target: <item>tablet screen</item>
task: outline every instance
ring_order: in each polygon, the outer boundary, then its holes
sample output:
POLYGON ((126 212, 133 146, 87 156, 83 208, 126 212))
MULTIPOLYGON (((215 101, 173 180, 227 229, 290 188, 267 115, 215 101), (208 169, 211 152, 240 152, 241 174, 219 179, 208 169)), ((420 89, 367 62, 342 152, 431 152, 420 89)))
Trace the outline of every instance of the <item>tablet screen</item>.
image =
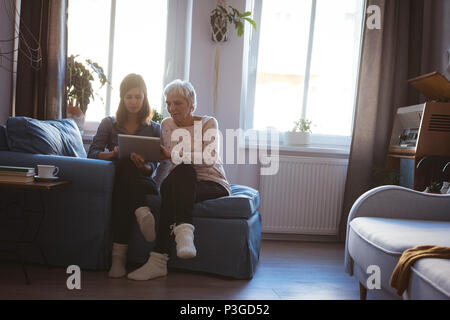
POLYGON ((147 161, 159 161, 160 155, 160 137, 152 137, 131 135, 118 134, 119 155, 119 159, 129 158, 130 154, 133 152, 140 155, 147 161))

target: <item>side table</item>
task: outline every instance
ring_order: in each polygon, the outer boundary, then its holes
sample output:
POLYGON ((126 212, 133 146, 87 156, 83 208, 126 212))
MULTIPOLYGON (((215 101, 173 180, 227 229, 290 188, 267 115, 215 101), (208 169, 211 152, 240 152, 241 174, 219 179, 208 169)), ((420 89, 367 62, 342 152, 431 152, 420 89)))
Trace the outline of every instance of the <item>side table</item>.
MULTIPOLYGON (((20 254, 20 247, 26 245, 30 246, 32 245, 38 248, 46 266, 49 266, 44 252, 37 240, 46 212, 46 203, 44 197, 44 193, 55 189, 59 189, 72 183, 70 181, 56 180, 58 181, 46 182, 38 182, 36 181, 24 183, 18 182, 0 182, 0 195, 2 193, 1 189, 18 189, 23 191, 24 193, 29 190, 36 190, 39 194, 40 202, 41 206, 40 211, 31 210, 27 210, 24 203, 21 203, 22 216, 18 218, 10 219, 15 221, 20 220, 23 224, 23 228, 20 237, 16 240, 0 239, 0 242, 15 245, 15 249, 13 249, 17 255, 21 264, 27 285, 31 283, 23 260, 20 254), (31 213, 36 212, 40 213, 39 221, 34 233, 28 238, 32 240, 25 240, 26 232, 29 225, 32 219, 31 213)), ((10 203, 6 205, 5 214, 8 221, 8 208, 12 205, 10 203)), ((25 202, 25 195, 23 201, 25 202)))

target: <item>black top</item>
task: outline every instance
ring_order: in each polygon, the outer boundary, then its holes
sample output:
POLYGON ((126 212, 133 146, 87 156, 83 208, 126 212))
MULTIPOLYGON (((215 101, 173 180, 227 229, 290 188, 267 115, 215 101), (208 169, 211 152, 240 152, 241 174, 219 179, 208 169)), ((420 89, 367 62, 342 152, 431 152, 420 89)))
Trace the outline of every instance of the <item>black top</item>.
MULTIPOLYGON (((94 136, 92 144, 90 146, 88 153, 88 158, 98 159, 98 153, 105 151, 105 147, 106 148, 111 151, 114 150, 114 147, 118 146, 118 134, 125 134, 129 135, 125 128, 120 126, 115 118, 110 116, 103 119, 98 128, 96 135, 94 136)), ((160 125, 157 123, 152 121, 147 124, 141 124, 134 134, 138 136, 160 137, 160 125)), ((157 162, 149 162, 152 166, 154 171, 157 166, 157 162)))

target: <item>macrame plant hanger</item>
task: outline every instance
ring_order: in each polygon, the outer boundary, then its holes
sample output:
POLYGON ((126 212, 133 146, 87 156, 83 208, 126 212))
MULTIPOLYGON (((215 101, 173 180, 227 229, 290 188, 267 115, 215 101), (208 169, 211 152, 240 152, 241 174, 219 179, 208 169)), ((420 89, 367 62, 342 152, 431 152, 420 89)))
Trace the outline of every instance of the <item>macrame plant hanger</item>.
MULTIPOLYGON (((2 59, 6 60, 13 65, 17 64, 18 54, 19 52, 29 63, 31 68, 37 71, 42 67, 43 58, 41 45, 42 21, 40 22, 39 37, 37 40, 34 34, 26 24, 20 18, 20 13, 16 5, 17 2, 10 0, 3 0, 1 4, 4 11, 9 21, 13 25, 14 37, 10 39, 0 39, 0 44, 14 42, 14 48, 10 51, 5 52, 0 49, 0 68, 1 68, 11 73, 17 73, 14 69, 12 70, 4 65, 2 59), (8 57, 12 55, 12 58, 8 57)), ((43 9, 43 4, 41 4, 41 14, 43 9)))
MULTIPOLYGON (((219 72, 220 64, 221 44, 226 41, 227 41, 228 37, 227 30, 227 25, 226 23, 219 26, 217 23, 215 27, 211 26, 212 39, 216 44, 216 50, 214 64, 214 72, 213 105, 214 109, 213 110, 213 114, 216 118, 217 114, 218 103, 218 88, 219 72)), ((217 5, 222 5, 220 6, 226 7, 226 0, 217 0, 217 5)))

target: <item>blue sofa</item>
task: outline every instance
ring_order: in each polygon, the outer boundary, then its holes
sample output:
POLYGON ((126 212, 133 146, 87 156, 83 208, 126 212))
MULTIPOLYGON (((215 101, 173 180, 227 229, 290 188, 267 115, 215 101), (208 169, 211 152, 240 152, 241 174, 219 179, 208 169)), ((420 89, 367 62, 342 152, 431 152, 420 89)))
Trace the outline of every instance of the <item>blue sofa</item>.
MULTIPOLYGON (((110 223, 112 194, 114 178, 114 166, 111 162, 86 158, 78 147, 82 137, 69 130, 60 130, 60 126, 65 128, 75 126, 71 120, 65 119, 54 122, 61 136, 61 141, 57 140, 52 126, 48 126, 48 122, 21 117, 15 118, 10 117, 6 125, 0 126, 0 165, 36 167, 37 164, 52 164, 60 167, 59 175, 62 179, 71 181, 70 185, 61 189, 44 192, 44 199, 47 209, 38 240, 44 251, 50 265, 57 266, 79 265, 82 269, 95 270, 105 270, 109 269, 112 243, 110 223), (46 138, 46 132, 52 136, 51 143, 45 146, 47 154, 38 154, 33 149, 46 138)), ((177 259, 174 245, 171 249, 169 267, 210 273, 240 279, 252 279, 259 259, 261 239, 261 217, 258 211, 260 200, 258 191, 244 186, 232 185, 232 196, 197 203, 194 208, 195 242, 198 253, 196 258, 187 260, 177 259)), ((154 244, 145 241, 135 220, 130 241, 128 261, 137 264, 145 263, 154 244)), ((22 249, 22 256, 26 262, 43 263, 39 250, 31 247, 22 249)), ((6 203, 19 194, 17 190, 0 188, 0 213, 6 208, 6 203)), ((0 214, 0 233, 12 235, 17 234, 16 226, 0 214)), ((160 196, 151 195, 147 197, 150 208, 159 221, 160 196)), ((27 192, 26 207, 32 208, 38 205, 39 199, 34 191, 27 192)), ((16 258, 1 251, 4 244, 0 243, 0 253, 0 258, 16 258)))

